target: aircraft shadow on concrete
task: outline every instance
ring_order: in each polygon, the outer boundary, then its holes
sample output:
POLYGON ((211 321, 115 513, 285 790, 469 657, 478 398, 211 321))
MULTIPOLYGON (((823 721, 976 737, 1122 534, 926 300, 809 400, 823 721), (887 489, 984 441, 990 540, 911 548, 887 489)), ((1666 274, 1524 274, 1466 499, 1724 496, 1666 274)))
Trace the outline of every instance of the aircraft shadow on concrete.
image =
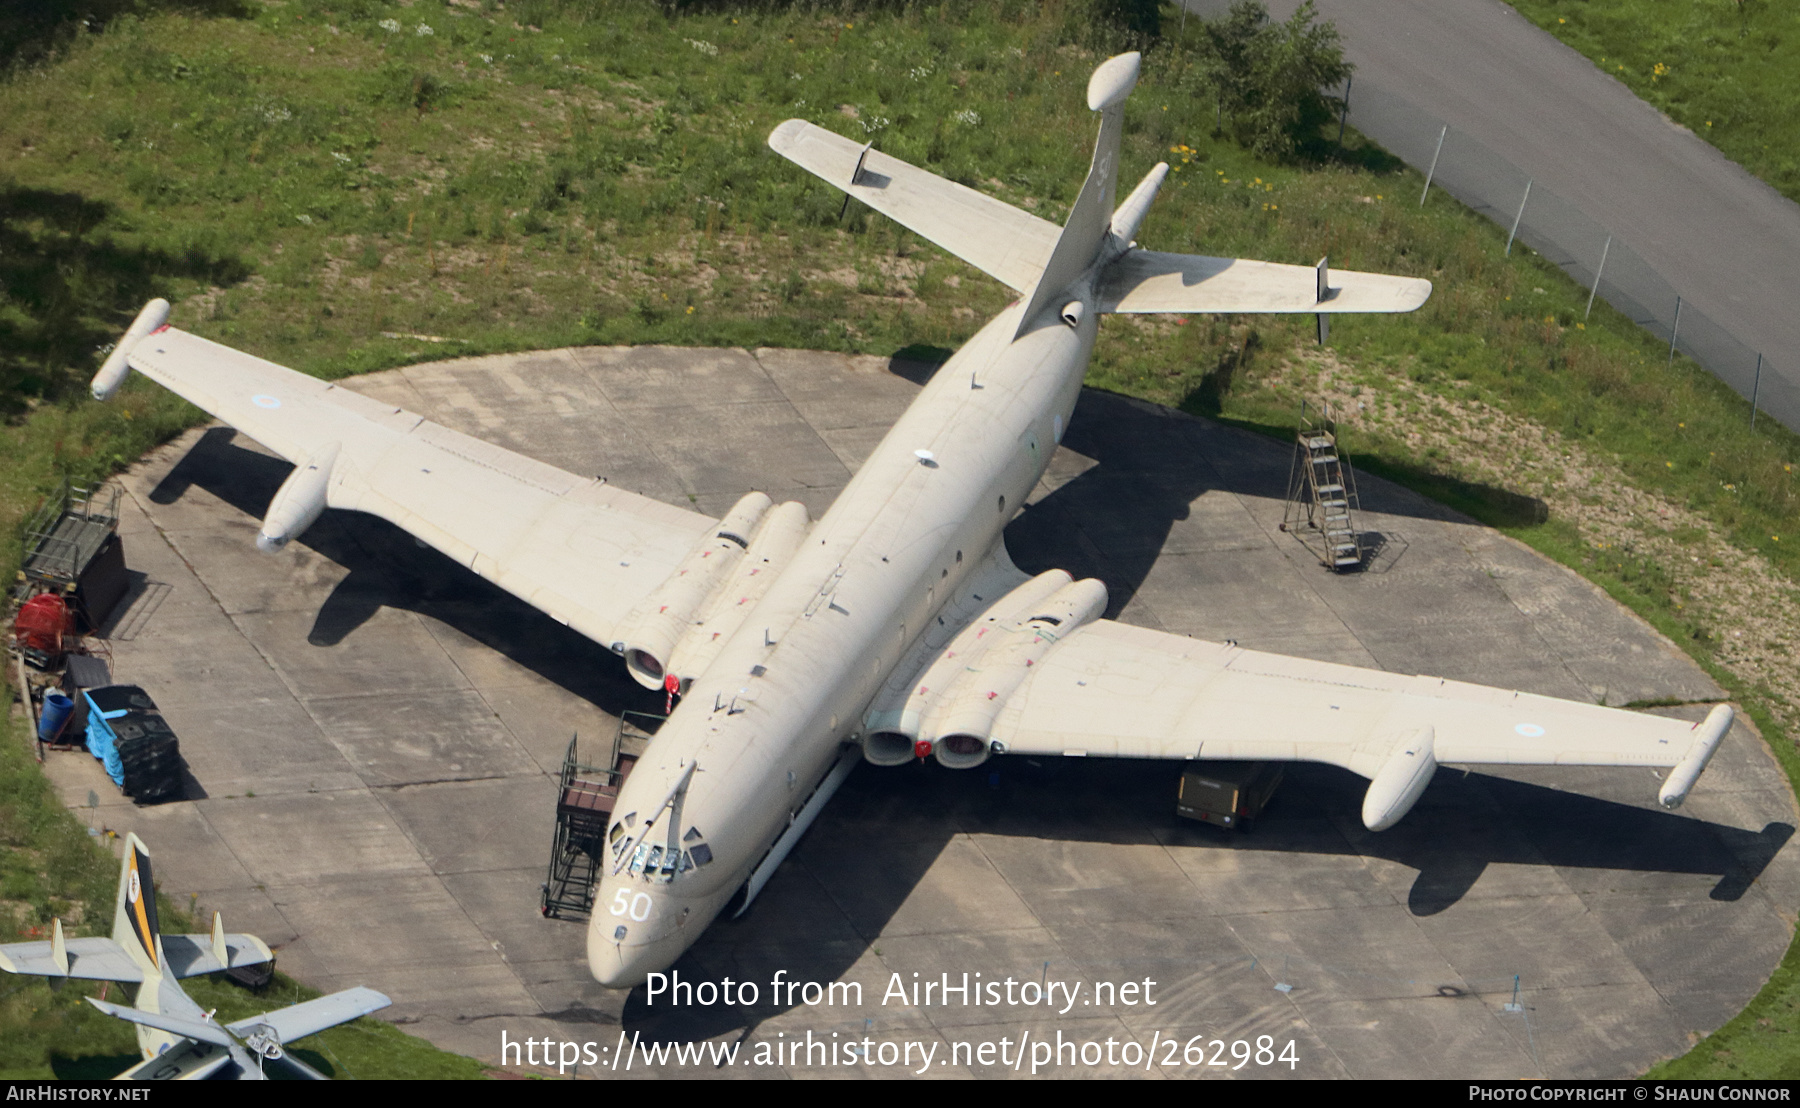
MULTIPOLYGON (((1173 813, 1178 762, 1002 758, 975 771, 950 771, 929 763, 889 769, 861 765, 758 901, 741 920, 719 919, 674 968, 687 981, 768 981, 779 968, 792 980, 839 981, 867 954, 952 840, 962 834, 1080 843, 1168 847, 1178 851, 1321 855, 1396 863, 1416 871, 1408 889, 1348 862, 1355 904, 1385 889, 1417 916, 1437 915, 1459 902, 1491 866, 1541 867, 1561 871, 1578 891, 1583 870, 1624 871, 1652 888, 1685 875, 1716 877, 1709 899, 1737 902, 1795 832, 1791 824, 1773 823, 1753 831, 1478 773, 1441 768, 1422 801, 1396 828, 1373 834, 1361 825, 1360 808, 1367 781, 1335 766, 1292 764, 1273 802, 1249 832, 1232 832, 1183 820, 1173 813)), ((628 997, 621 1022, 644 1042, 690 1042, 743 1032, 791 1006, 763 1003, 749 1009, 651 1006, 641 986, 628 997)), ((1218 868, 1190 855, 1189 875, 1166 880, 1190 883, 1220 913, 1279 909, 1289 894, 1317 895, 1267 874, 1254 877, 1268 904, 1233 905, 1243 886, 1208 889, 1207 872, 1239 872, 1250 860, 1218 868)), ((1005 871, 993 879, 1007 881, 1033 911, 1058 912, 1055 889, 1033 889, 1005 871)), ((1095 894, 1129 900, 1140 893, 1126 885, 1135 867, 1111 875, 1098 869, 1091 875, 1095 894)), ((863 975, 866 1001, 874 1002, 886 982, 885 971, 863 975)))
MULTIPOLYGON (((316 613, 307 641, 318 647, 333 647, 385 607, 417 612, 439 621, 616 716, 624 711, 661 712, 664 698, 633 683, 612 651, 569 629, 435 551, 421 546, 397 527, 365 514, 329 510, 298 542, 347 570, 316 613)), ((154 504, 171 504, 193 487, 200 487, 258 522, 292 467, 281 459, 235 445, 232 429, 210 428, 149 495, 154 504)))
MULTIPOLYGON (((1115 617, 1125 608, 1160 557, 1176 522, 1188 519, 1193 502, 1210 492, 1282 501, 1287 495, 1293 451, 1292 445, 1210 421, 1187 417, 1128 397, 1088 388, 1083 392, 1061 445, 1098 463, 1029 506, 1006 530, 1007 548, 1022 571, 1035 574, 1054 568, 1101 579, 1109 589, 1108 617, 1115 617)), ((1457 513, 1389 482, 1358 475, 1363 511, 1438 521, 1461 519, 1457 513)), ((1364 534, 1367 569, 1380 572, 1392 566, 1407 545, 1397 537, 1371 532, 1364 534)))

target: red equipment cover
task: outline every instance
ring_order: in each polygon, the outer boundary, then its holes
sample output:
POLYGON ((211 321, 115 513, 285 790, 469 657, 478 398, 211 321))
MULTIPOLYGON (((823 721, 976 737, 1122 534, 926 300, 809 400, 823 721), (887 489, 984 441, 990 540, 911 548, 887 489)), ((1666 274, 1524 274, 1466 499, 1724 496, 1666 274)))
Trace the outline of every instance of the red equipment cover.
POLYGON ((21 650, 37 651, 51 657, 61 657, 64 637, 71 629, 70 613, 61 598, 51 593, 44 593, 30 599, 22 605, 16 618, 13 630, 21 650))

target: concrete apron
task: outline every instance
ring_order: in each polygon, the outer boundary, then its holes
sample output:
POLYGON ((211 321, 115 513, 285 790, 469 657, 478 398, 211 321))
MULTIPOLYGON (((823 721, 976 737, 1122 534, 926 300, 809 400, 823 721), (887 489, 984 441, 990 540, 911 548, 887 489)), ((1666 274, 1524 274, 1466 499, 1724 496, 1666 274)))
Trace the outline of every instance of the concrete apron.
MULTIPOLYGON (((96 822, 147 840, 164 890, 272 943, 284 971, 324 991, 364 983, 394 997, 387 1017, 445 1048, 498 1063, 502 1036, 593 1042, 605 1073, 618 1040, 771 1042, 837 1036, 939 1044, 934 1074, 1011 1072, 992 1057, 947 1059, 954 1043, 1054 1040, 1293 1040, 1299 1065, 1245 1066, 1240 1076, 1632 1076, 1722 1024, 1756 993, 1785 952, 1800 888, 1792 791, 1758 737, 1739 725, 1680 814, 1660 812, 1651 770, 1441 771, 1417 808, 1395 830, 1370 835, 1357 819, 1364 781, 1329 767, 1297 765, 1254 831, 1239 836, 1175 819, 1173 763, 998 761, 976 772, 860 766, 745 920, 716 924, 678 967, 685 978, 765 982, 758 1005, 676 1009, 596 987, 584 968, 584 925, 539 917, 559 766, 570 735, 608 743, 621 710, 661 710, 611 655, 372 518, 332 511, 281 555, 254 551, 257 523, 288 468, 245 437, 214 426, 155 451, 127 473, 123 535, 135 587, 108 628, 117 679, 145 685, 178 733, 192 776, 186 801, 134 808, 83 753, 53 754, 47 769, 72 808, 104 797, 96 822), (893 973, 909 982, 964 974, 1083 985, 1073 1008, 883 1004, 893 973), (801 981, 861 983, 862 1004, 770 1003, 775 971, 801 981), (1093 984, 1148 980, 1155 1004, 1093 1003, 1093 984)), ((1367 573, 1330 575, 1280 526, 1290 447, 1113 394, 1088 392, 1034 501, 1007 533, 1014 559, 1029 573, 1057 566, 1107 582, 1120 620, 1266 650, 1611 703, 1720 696, 1703 672, 1653 630, 1572 573, 1410 491, 1364 476, 1362 529, 1380 545, 1367 573)), ((717 515, 751 487, 822 513, 930 372, 928 367, 823 352, 580 348, 426 364, 347 381, 350 387, 563 468, 717 515)), ((1162 1046, 1148 1065, 1063 1066, 1059 1073, 1229 1074, 1162 1046)), ((761 1067, 649 1066, 638 1056, 630 1072, 766 1075, 761 1067)), ((815 1055, 780 1066, 789 1074, 900 1071, 876 1065, 819 1066, 815 1055)))

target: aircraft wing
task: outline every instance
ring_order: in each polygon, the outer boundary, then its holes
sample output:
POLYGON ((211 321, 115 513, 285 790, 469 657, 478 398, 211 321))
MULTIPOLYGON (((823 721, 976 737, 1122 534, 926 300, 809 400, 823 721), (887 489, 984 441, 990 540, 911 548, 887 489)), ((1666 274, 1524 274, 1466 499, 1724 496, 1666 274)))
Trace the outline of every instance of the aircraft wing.
POLYGON ((1099 311, 1114 313, 1334 313, 1409 312, 1421 306, 1431 293, 1429 280, 1268 262, 1132 249, 1103 269, 1098 287, 1099 311))
POLYGON ((775 128, 767 142, 777 153, 1021 293, 1032 289, 1046 265, 1062 231, 1056 225, 995 199, 802 120, 792 118, 775 128))
POLYGON ((359 986, 288 1007, 226 1025, 226 1030, 240 1036, 250 1035, 263 1025, 273 1028, 280 1043, 288 1043, 389 1006, 392 1002, 387 996, 369 988, 359 986))
POLYGON ((324 506, 361 511, 381 517, 579 632, 605 644, 636 603, 676 570, 683 558, 716 525, 716 520, 563 471, 425 420, 416 414, 188 333, 165 326, 139 339, 128 333, 126 362, 135 369, 261 442, 304 470, 325 470, 324 506))
POLYGON ((163 1013, 154 1013, 89 997, 88 1002, 101 1011, 117 1018, 212 1045, 229 1048, 232 1044, 232 1037, 216 1023, 163 1013))
POLYGON ((990 736, 1009 753, 1188 759, 1304 760, 1336 764, 1375 781, 1363 815, 1374 829, 1392 825, 1417 797, 1437 763, 1678 766, 1661 793, 1665 807, 1677 807, 1731 723, 1731 708, 1721 705, 1701 724, 1428 677, 1413 677, 1276 655, 1101 620, 1075 630, 1053 647, 1005 703, 990 736), (1385 775, 1400 789, 1417 788, 1396 812, 1393 797, 1377 797, 1385 775))
POLYGON ((109 938, 76 938, 67 940, 68 969, 67 974, 57 965, 52 942, 45 941, 0 945, 0 969, 13 973, 128 983, 142 982, 143 974, 121 945, 109 938))

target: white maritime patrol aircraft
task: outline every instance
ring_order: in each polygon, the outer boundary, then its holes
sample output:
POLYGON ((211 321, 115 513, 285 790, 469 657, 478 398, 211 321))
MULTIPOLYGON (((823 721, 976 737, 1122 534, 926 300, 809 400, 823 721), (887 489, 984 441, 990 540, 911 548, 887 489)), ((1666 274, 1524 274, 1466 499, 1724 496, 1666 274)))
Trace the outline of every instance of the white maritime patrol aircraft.
POLYGON ((884 766, 932 756, 948 768, 971 768, 998 754, 1324 761, 1370 778, 1362 819, 1374 831, 1392 826, 1420 798, 1439 763, 1675 766, 1659 794, 1666 808, 1680 805, 1730 725, 1732 709, 1720 705, 1699 725, 1480 686, 1293 659, 1107 621, 1105 585, 1054 570, 1028 579, 1008 558, 1001 533, 1044 471, 1076 404, 1100 317, 1106 313, 1407 312, 1430 296, 1427 280, 1141 250, 1133 240, 1169 168, 1159 163, 1120 204, 1114 197, 1125 107, 1141 62, 1134 52, 1101 63, 1086 90, 1101 125, 1089 172, 1063 228, 798 119, 778 125, 768 140, 776 152, 1021 293, 941 367, 821 520, 753 491, 717 520, 569 473, 431 423, 418 415, 165 326, 168 304, 152 300, 102 367, 92 388, 104 400, 134 368, 270 447, 297 467, 272 499, 257 544, 278 551, 330 508, 374 513, 619 655, 637 682, 682 698, 618 794, 587 946, 591 972, 605 986, 628 987, 671 965, 728 905, 750 902, 859 758, 884 766))
POLYGON ((132 1007, 92 998, 88 1001, 103 1012, 135 1024, 143 1060, 117 1076, 122 1080, 265 1079, 267 1067, 285 1070, 286 1076, 323 1081, 325 1076, 287 1052, 285 1044, 388 1006, 391 1000, 375 990, 358 987, 223 1025, 190 998, 179 983, 184 978, 272 962, 272 951, 256 936, 224 933, 221 916, 215 912, 211 935, 163 935, 160 930, 149 852, 135 834, 126 835, 111 938, 65 938, 60 919, 53 920, 51 941, 0 945, 0 971, 49 977, 53 984, 73 978, 134 984, 138 987, 132 1007))

